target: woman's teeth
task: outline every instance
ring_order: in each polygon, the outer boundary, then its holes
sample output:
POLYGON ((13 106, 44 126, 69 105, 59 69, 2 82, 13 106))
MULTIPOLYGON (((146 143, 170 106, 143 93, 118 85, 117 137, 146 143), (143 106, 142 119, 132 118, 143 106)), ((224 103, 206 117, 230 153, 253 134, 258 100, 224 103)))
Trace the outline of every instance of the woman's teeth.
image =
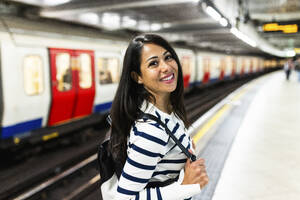
POLYGON ((167 81, 172 79, 174 75, 173 74, 169 76, 161 80, 166 81, 167 81))

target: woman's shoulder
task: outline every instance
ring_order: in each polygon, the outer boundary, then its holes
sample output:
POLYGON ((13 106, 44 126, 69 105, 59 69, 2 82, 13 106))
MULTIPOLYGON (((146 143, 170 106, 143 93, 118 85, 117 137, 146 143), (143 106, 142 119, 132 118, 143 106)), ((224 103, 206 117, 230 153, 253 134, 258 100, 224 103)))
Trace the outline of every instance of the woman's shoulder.
POLYGON ((143 118, 145 119, 138 119, 133 125, 131 133, 135 135, 136 136, 143 136, 149 138, 153 138, 153 139, 157 138, 165 142, 162 143, 167 143, 167 142, 169 138, 168 134, 166 132, 163 127, 160 126, 156 121, 149 119, 143 118))

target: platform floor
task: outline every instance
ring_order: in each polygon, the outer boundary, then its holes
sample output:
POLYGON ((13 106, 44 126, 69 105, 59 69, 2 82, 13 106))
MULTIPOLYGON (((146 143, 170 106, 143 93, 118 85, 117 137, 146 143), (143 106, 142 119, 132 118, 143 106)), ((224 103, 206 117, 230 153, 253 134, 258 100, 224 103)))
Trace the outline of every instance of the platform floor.
POLYGON ((267 75, 249 83, 248 88, 227 112, 211 130, 212 133, 208 133, 210 139, 200 138, 199 144, 203 140, 207 140, 206 144, 198 155, 206 159, 210 181, 206 189, 202 191, 202 194, 193 198, 197 200, 206 200, 210 199, 215 200, 300 200, 300 83, 296 72, 292 73, 289 81, 286 81, 283 71, 279 71, 267 75))

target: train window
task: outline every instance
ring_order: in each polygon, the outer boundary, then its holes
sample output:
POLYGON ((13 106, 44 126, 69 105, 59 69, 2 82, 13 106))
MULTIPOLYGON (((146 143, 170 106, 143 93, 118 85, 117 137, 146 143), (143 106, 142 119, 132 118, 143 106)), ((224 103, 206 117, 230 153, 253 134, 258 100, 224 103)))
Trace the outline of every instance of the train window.
POLYGON ((210 71, 210 65, 211 61, 210 63, 210 58, 206 57, 203 59, 203 69, 204 73, 206 73, 210 71))
POLYGON ((43 78, 42 65, 43 65, 41 56, 36 55, 30 55, 25 57, 23 65, 24 69, 24 83, 25 91, 27 95, 36 95, 41 94, 44 88, 43 83, 43 78))
POLYGON ((181 59, 182 70, 183 72, 183 76, 188 75, 190 75, 191 62, 191 58, 188 56, 183 56, 181 59))
POLYGON ((117 58, 100 58, 97 60, 97 64, 99 75, 100 84, 107 84, 116 83, 119 81, 120 73, 119 75, 120 69, 119 71, 120 66, 119 59, 117 58))
POLYGON ((66 53, 60 53, 56 55, 56 71, 57 89, 60 91, 67 91, 71 89, 72 87, 72 72, 70 62, 70 54, 66 53))
POLYGON ((91 56, 88 54, 84 53, 82 54, 81 54, 79 58, 80 62, 79 73, 79 84, 81 88, 90 88, 92 85, 92 79, 91 62, 91 56))

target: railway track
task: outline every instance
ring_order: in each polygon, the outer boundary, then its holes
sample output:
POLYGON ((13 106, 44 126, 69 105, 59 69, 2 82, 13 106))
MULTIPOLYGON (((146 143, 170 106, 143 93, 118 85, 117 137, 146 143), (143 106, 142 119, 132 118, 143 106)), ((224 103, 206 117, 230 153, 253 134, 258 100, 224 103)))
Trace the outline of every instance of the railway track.
MULTIPOLYGON (((56 152, 56 158, 53 154, 42 155, 47 158, 32 159, 35 161, 27 161, 27 169, 25 166, 9 171, 12 176, 18 176, 23 178, 21 180, 16 178, 5 179, 5 175, 0 174, 0 182, 5 183, 4 188, 0 188, 0 199, 12 199, 16 200, 29 199, 62 199, 66 200, 83 199, 101 199, 99 184, 100 177, 97 170, 96 155, 95 153, 98 145, 107 129, 94 130, 98 138, 88 142, 82 147, 75 145, 66 150, 65 154, 61 151, 56 152), (43 166, 47 165, 49 166, 44 168, 43 166), (25 172, 26 176, 22 174, 25 172), (29 167, 33 165, 35 167, 29 167), (47 164, 42 164, 44 162, 47 164)), ((226 83, 221 83, 208 89, 197 89, 186 95, 185 102, 189 119, 192 123, 213 106, 220 101, 234 90, 253 78, 250 77, 242 80, 226 83)))

